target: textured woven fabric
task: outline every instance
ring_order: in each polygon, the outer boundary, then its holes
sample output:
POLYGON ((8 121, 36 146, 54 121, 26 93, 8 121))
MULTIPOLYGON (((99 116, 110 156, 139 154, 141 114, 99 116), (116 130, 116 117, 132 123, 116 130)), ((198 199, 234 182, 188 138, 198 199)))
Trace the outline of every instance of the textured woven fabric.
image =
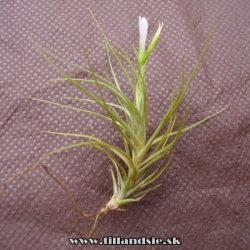
MULTIPOLYGON (((0 185, 17 171, 31 167, 39 157, 52 150, 73 143, 73 139, 44 133, 45 130, 88 134, 97 136, 110 143, 121 145, 120 138, 110 124, 89 115, 38 102, 27 98, 31 96, 103 113, 98 107, 93 104, 67 100, 64 96, 86 98, 68 82, 54 82, 49 80, 60 77, 37 52, 28 38, 28 34, 42 47, 65 59, 87 68, 81 44, 85 45, 96 71, 103 75, 101 65, 108 66, 106 53, 98 43, 103 39, 87 9, 92 10, 110 40, 123 46, 133 58, 133 49, 138 43, 138 15, 146 16, 149 21, 148 41, 152 37, 160 22, 164 23, 159 42, 147 65, 147 83, 149 110, 149 135, 154 130, 169 105, 172 84, 181 80, 181 62, 185 58, 187 75, 198 59, 213 21, 217 19, 216 27, 205 58, 186 96, 189 110, 188 125, 232 104, 226 111, 182 136, 175 149, 175 153, 171 166, 157 182, 162 184, 158 189, 150 193, 139 202, 128 206, 126 212, 118 211, 111 212, 101 217, 94 237, 112 236, 131 237, 153 236, 165 238, 175 236, 181 239, 180 249, 250 249, 250 198, 249 193, 250 165, 250 4, 248 0, 230 1, 177 1, 144 0, 140 1, 89 1, 15 1, 1 0, 0 7, 1 62, 0 98, 0 185)), ((92 225, 94 219, 80 217, 62 189, 41 168, 15 179, 8 187, 5 194, 0 197, 0 249, 75 249, 69 242, 68 237, 86 237, 92 225)), ((106 156, 87 146, 51 156, 43 162, 50 170, 70 191, 84 212, 96 211, 107 202, 112 194, 112 183, 109 170, 111 163, 106 156)), ((73 77, 84 77, 81 71, 55 60, 56 64, 73 77)), ((129 94, 129 87, 124 78, 120 78, 123 90, 129 94)), ((164 160, 156 164, 163 167, 164 160)), ((112 100, 110 94, 106 93, 107 99, 112 100)), ((108 246, 109 250, 120 247, 108 246)), ((98 92, 91 86, 87 86, 91 90, 98 92)), ((122 249, 132 249, 127 245, 122 249)), ((141 245, 133 249, 143 249, 141 245)), ((119 70, 118 64, 114 69, 119 70)))

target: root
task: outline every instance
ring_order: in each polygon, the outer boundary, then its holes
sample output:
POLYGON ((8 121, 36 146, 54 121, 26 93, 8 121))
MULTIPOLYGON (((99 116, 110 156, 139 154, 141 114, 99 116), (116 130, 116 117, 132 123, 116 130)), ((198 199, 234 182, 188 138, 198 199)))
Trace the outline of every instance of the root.
POLYGON ((95 220, 91 230, 88 235, 88 238, 91 238, 96 228, 99 216, 100 216, 101 212, 98 212, 95 218, 95 220))
POLYGON ((115 199, 114 195, 113 195, 110 200, 107 204, 103 206, 99 212, 97 212, 94 223, 90 232, 88 235, 88 238, 91 238, 96 228, 99 216, 104 213, 105 214, 109 211, 114 210, 118 208, 117 204, 115 203, 115 199))
POLYGON ((84 213, 79 207, 74 199, 72 195, 63 183, 56 178, 48 169, 47 167, 41 164, 37 164, 30 168, 29 169, 21 170, 17 172, 11 177, 6 181, 4 182, 3 186, 3 190, 0 191, 0 195, 3 195, 6 191, 7 186, 19 176, 26 173, 33 171, 38 168, 41 167, 45 170, 48 175, 58 183, 65 192, 68 197, 74 206, 75 210, 83 217, 87 217, 92 216, 97 214, 99 212, 88 214, 84 213))
POLYGON ((99 217, 101 214, 105 214, 110 211, 113 210, 127 211, 124 209, 119 208, 115 201, 115 196, 113 195, 110 199, 110 200, 107 204, 102 207, 100 211, 96 213, 96 215, 94 223, 91 230, 88 235, 88 238, 91 238, 92 237, 94 232, 96 228, 99 217))
POLYGON ((56 182, 58 183, 65 192, 67 196, 70 200, 72 203, 76 211, 83 217, 88 217, 96 215, 92 228, 88 235, 89 239, 93 234, 96 228, 99 217, 101 214, 105 214, 109 211, 114 210, 118 210, 125 211, 125 209, 123 209, 119 208, 115 201, 115 197, 114 195, 110 198, 109 202, 102 207, 98 212, 87 214, 82 211, 77 204, 72 195, 63 183, 59 180, 49 171, 47 167, 41 164, 37 164, 32 167, 28 169, 18 171, 11 177, 6 181, 4 182, 3 186, 3 190, 0 191, 0 195, 3 195, 6 191, 8 185, 18 177, 23 174, 33 171, 40 167, 44 169, 47 174, 56 182))

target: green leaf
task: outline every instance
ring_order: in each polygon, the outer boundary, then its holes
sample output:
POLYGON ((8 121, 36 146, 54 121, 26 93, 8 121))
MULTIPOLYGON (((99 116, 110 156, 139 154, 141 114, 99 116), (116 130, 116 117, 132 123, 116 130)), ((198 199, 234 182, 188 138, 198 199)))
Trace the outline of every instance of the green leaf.
POLYGON ((63 105, 59 103, 52 102, 45 100, 40 99, 31 97, 27 97, 30 99, 46 103, 58 106, 60 107, 69 109, 81 112, 88 113, 92 115, 96 116, 105 120, 111 121, 111 119, 110 118, 99 114, 88 110, 85 110, 77 108, 71 107, 72 106, 63 105))

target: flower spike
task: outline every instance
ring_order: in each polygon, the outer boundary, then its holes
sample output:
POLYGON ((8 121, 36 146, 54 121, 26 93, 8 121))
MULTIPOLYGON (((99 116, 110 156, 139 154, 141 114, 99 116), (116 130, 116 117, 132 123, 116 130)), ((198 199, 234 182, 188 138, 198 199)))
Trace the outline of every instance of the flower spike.
POLYGON ((148 30, 148 22, 146 18, 144 17, 139 17, 139 30, 140 34, 139 51, 139 58, 143 58, 145 54, 145 50, 147 34, 148 30))

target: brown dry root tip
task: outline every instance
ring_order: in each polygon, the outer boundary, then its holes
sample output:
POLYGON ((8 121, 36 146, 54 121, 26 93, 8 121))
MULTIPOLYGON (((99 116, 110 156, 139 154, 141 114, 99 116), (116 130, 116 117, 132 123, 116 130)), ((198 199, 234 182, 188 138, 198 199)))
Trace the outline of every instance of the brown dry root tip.
POLYGON ((64 185, 51 173, 50 172, 46 166, 39 164, 37 164, 32 167, 28 169, 24 170, 21 170, 17 172, 10 178, 6 181, 4 182, 3 187, 4 185, 3 190, 0 191, 0 195, 3 195, 6 191, 7 185, 8 185, 19 176, 25 173, 27 173, 36 169, 39 167, 42 167, 50 177, 56 181, 61 187, 65 192, 68 197, 73 204, 75 209, 81 216, 86 217, 92 216, 97 214, 98 212, 96 213, 86 214, 79 208, 72 195, 68 190, 65 185, 64 185))
POLYGON ((91 230, 88 235, 88 238, 91 238, 96 228, 97 223, 100 213, 101 212, 97 213, 94 223, 91 230))
POLYGON ((125 211, 125 209, 122 209, 118 208, 118 206, 115 201, 115 196, 113 195, 108 203, 103 206, 100 211, 96 213, 96 215, 94 223, 91 230, 88 235, 88 238, 91 238, 96 228, 99 217, 101 214, 105 214, 109 211, 114 210, 118 210, 125 211))
POLYGON ((8 185, 13 181, 19 176, 25 173, 27 173, 34 170, 40 166, 38 165, 34 165, 34 166, 30 168, 25 170, 21 170, 17 172, 11 177, 6 181, 4 182, 3 186, 3 190, 0 191, 0 195, 3 195, 6 191, 7 185, 8 185))

